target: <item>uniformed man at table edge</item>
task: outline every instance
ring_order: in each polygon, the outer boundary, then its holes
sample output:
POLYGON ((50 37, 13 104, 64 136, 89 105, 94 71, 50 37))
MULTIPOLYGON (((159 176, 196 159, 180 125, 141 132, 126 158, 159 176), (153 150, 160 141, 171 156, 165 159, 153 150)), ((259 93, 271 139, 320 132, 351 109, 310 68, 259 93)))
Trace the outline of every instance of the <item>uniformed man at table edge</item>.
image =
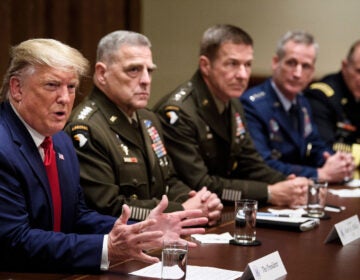
POLYGON ((203 188, 199 192, 195 192, 177 177, 164 144, 161 125, 155 114, 146 108, 150 94, 152 74, 156 67, 152 60, 151 43, 146 36, 135 32, 119 30, 105 35, 98 44, 97 60, 93 77, 94 87, 89 96, 74 109, 65 130, 72 138, 79 159, 81 184, 84 190, 86 201, 90 207, 104 213, 116 216, 120 214, 124 203, 128 204, 132 210, 131 218, 135 220, 144 220, 157 204, 164 193, 169 197, 169 205, 165 212, 170 212, 186 209, 201 209, 209 219, 209 225, 213 225, 220 217, 222 206, 220 199, 216 195, 203 188))
POLYGON ((156 104, 154 108, 162 122, 166 144, 180 178, 188 184, 198 189, 203 185, 215 192, 225 201, 232 201, 237 199, 241 191, 241 198, 250 198, 255 199, 264 204, 268 202, 277 205, 305 204, 307 185, 307 178, 298 178, 286 180, 286 176, 269 167, 262 159, 255 149, 247 127, 242 106, 237 98, 247 87, 251 71, 251 65, 253 58, 253 40, 244 30, 232 25, 220 24, 211 27, 204 32, 200 48, 199 68, 190 80, 182 84, 156 104))

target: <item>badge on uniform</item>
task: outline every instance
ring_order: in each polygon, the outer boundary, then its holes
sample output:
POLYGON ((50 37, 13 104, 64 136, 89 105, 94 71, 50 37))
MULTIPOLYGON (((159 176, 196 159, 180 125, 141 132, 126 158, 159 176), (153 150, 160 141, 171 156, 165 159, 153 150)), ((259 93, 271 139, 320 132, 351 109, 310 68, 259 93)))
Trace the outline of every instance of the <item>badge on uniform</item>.
POLYGON ((274 119, 273 118, 269 120, 270 133, 270 137, 271 141, 274 141, 279 142, 283 141, 280 131, 278 122, 274 119))
POLYGON ((236 137, 240 137, 238 136, 245 134, 245 128, 239 113, 237 112, 235 113, 236 127, 236 137))
POLYGON ((71 128, 71 132, 74 145, 79 148, 82 148, 87 144, 89 136, 88 129, 88 127, 84 125, 75 125, 71 128))
MULTIPOLYGON (((127 146, 123 143, 120 144, 120 147, 123 152, 123 154, 126 156, 123 156, 123 159, 125 163, 138 163, 138 159, 136 157, 132 157, 128 155, 130 154, 129 150, 128 146, 127 146)), ((118 139, 121 143, 120 138, 119 135, 116 134, 117 139, 118 139)))
POLYGON ((152 148, 156 155, 159 160, 161 166, 169 165, 168 164, 168 162, 166 158, 167 152, 164 145, 163 144, 159 134, 157 130, 150 120, 145 120, 144 122, 147 129, 148 135, 149 135, 152 142, 152 148))
POLYGON ((179 108, 175 106, 167 106, 165 109, 165 114, 168 120, 169 124, 173 125, 174 124, 176 123, 179 118, 178 112, 179 110, 179 108))
POLYGON ((304 116, 304 137, 306 137, 311 134, 312 130, 312 125, 311 123, 309 114, 306 108, 304 107, 302 107, 302 109, 304 116))

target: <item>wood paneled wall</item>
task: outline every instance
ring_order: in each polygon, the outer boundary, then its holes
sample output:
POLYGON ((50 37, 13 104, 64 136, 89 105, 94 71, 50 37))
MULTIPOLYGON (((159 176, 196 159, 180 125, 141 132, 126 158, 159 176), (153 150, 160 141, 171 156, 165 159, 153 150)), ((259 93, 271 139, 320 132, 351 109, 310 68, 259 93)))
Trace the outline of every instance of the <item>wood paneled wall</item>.
MULTIPOLYGON (((9 51, 10 47, 30 38, 54 38, 80 50, 86 58, 88 58, 91 64, 90 76, 82 82, 81 91, 84 95, 89 92, 91 85, 91 77, 96 53, 96 49, 99 39, 108 33, 115 30, 123 29, 141 32, 140 27, 141 7, 140 0, 0 0, 0 72, 1 80, 6 70, 9 60, 9 51)), ((81 100, 84 96, 78 96, 76 103, 81 100)))

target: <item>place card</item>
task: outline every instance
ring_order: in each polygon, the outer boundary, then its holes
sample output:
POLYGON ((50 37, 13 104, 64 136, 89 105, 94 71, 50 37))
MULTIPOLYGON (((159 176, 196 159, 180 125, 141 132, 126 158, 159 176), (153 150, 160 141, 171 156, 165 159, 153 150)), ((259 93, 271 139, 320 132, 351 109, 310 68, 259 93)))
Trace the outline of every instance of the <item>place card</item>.
POLYGON ((331 242, 332 241, 338 238, 340 238, 341 242, 343 246, 359 238, 360 238, 360 227, 359 216, 355 215, 338 223, 334 225, 324 242, 325 243, 331 242))
POLYGON ((253 279, 258 280, 268 280, 283 279, 288 274, 283 264, 278 251, 274 252, 254 261, 249 263, 246 268, 241 278, 243 280, 253 279))

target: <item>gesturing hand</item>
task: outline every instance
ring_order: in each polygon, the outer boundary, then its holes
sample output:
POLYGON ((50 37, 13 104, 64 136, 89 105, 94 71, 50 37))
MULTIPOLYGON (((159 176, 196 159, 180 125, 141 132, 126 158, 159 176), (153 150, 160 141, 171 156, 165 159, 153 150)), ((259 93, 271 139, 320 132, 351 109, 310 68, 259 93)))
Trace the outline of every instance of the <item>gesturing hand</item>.
MULTIPOLYGON (((153 209, 147 218, 156 220, 156 223, 150 226, 147 230, 156 231, 162 231, 164 235, 162 237, 158 245, 161 246, 164 239, 169 240, 177 240, 182 238, 180 236, 200 233, 204 233, 205 229, 201 227, 192 227, 195 226, 203 225, 207 224, 208 220, 203 214, 201 210, 193 209, 195 210, 186 210, 169 213, 164 213, 164 211, 168 205, 168 201, 167 196, 163 195, 162 199, 155 209, 153 209)), ((189 242, 188 243, 190 247, 195 247, 197 243, 189 242)))

